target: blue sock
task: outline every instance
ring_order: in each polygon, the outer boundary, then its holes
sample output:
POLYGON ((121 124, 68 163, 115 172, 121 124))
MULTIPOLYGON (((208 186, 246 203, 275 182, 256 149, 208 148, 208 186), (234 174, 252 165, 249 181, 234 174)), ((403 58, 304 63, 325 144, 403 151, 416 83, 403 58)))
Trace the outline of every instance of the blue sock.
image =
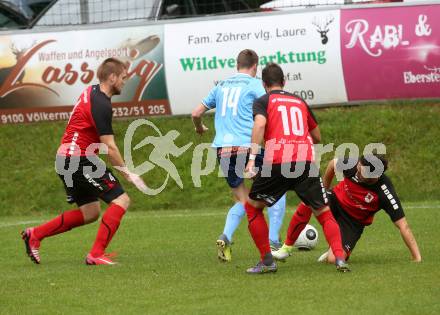
POLYGON ((225 234, 229 241, 232 242, 232 238, 233 234, 239 225, 245 213, 245 209, 243 204, 239 202, 238 202, 233 206, 231 207, 227 215, 226 221, 224 229, 223 234, 225 234))
POLYGON ((286 204, 286 195, 284 195, 281 199, 277 201, 277 203, 273 205, 274 206, 268 208, 269 224, 269 238, 272 243, 280 243, 279 234, 282 225, 285 212, 286 204))

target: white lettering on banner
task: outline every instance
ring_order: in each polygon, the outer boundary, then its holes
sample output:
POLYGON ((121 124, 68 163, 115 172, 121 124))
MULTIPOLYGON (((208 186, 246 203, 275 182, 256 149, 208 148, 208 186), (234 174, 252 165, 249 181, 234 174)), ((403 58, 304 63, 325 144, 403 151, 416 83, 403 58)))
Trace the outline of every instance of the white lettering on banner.
POLYGON ((430 83, 440 83, 440 67, 428 68, 430 67, 424 66, 426 70, 431 71, 428 73, 423 73, 415 74, 411 71, 409 71, 403 72, 403 76, 404 84, 409 84, 430 83))
POLYGON ((24 114, 26 115, 27 122, 32 122, 49 121, 66 120, 70 119, 70 113, 68 112, 61 112, 57 113, 57 112, 53 113, 41 112, 37 112, 33 113, 28 113, 24 114))
POLYGON ((429 18, 425 15, 421 14, 418 18, 418 23, 415 28, 415 34, 419 37, 426 36, 430 36, 432 32, 432 30, 429 24, 426 23, 428 19, 429 18))
POLYGON ((373 33, 369 36, 366 35, 369 29, 369 25, 367 21, 362 19, 356 19, 348 22, 345 27, 345 31, 351 35, 350 42, 344 46, 348 49, 355 47, 358 41, 364 51, 372 57, 378 57, 382 55, 383 49, 375 47, 381 45, 384 49, 394 48, 400 45, 403 46, 407 46, 410 44, 408 40, 403 40, 403 24, 393 25, 386 25, 382 26, 378 25, 375 28, 373 33), (376 51, 373 50, 376 48, 376 51))
POLYGON ((33 113, 20 113, 4 114, 0 115, 0 123, 4 124, 11 123, 39 122, 46 121, 69 120, 70 112, 35 112, 33 113))

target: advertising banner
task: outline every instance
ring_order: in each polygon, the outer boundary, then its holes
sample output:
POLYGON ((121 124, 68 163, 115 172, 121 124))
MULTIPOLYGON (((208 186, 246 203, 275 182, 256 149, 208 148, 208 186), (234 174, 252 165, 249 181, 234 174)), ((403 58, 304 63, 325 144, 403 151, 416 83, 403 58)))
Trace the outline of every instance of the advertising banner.
POLYGON ((0 123, 16 123, 46 121, 68 119, 70 111, 81 93, 87 86, 98 83, 96 74, 98 66, 107 58, 115 57, 129 63, 128 80, 121 94, 112 98, 115 117, 157 115, 171 114, 165 84, 165 76, 163 68, 163 26, 138 27, 46 33, 0 36, 0 123))
POLYGON ((327 104, 347 101, 343 79, 340 49, 339 10, 297 14, 251 17, 244 19, 228 19, 198 22, 180 23, 165 25, 165 62, 168 93, 173 113, 178 114, 189 113, 194 106, 200 103, 216 83, 236 73, 236 57, 241 50, 249 48, 255 50, 260 57, 260 66, 272 61, 280 64, 286 76, 286 90, 299 95, 310 104, 327 104))
POLYGON ((420 6, 341 10, 341 45, 344 76, 349 101, 402 98, 440 98, 440 18, 440 5, 425 5, 420 6))

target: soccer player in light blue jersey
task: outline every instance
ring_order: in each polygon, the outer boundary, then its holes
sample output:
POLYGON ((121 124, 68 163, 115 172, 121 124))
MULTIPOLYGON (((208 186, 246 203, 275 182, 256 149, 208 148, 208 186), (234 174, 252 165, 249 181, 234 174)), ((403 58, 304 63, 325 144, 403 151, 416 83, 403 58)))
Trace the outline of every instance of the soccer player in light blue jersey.
MULTIPOLYGON (((218 258, 222 261, 231 261, 231 244, 233 235, 245 213, 244 205, 250 191, 244 184, 243 173, 248 159, 253 125, 253 116, 252 107, 254 100, 260 97, 266 93, 263 87, 261 80, 256 78, 258 62, 258 56, 253 50, 247 49, 240 52, 237 58, 237 73, 227 79, 220 82, 213 88, 205 99, 192 111, 192 119, 197 133, 201 135, 208 129, 202 122, 202 117, 205 112, 211 109, 216 109, 215 116, 215 128, 216 134, 212 146, 217 149, 217 156, 221 168, 237 202, 229 210, 223 232, 217 240, 218 258)), ((285 211, 285 195, 276 204, 269 208, 269 238, 274 249, 280 246, 279 234, 285 211)), ((264 151, 256 157, 256 167, 261 166, 263 162, 264 151)))

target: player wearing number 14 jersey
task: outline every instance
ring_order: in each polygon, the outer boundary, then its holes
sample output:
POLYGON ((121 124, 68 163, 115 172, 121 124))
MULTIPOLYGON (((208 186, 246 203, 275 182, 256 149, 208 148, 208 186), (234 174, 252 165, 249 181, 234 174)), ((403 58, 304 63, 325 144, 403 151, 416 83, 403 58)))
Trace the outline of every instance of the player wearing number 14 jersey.
POLYGON ((294 190, 304 203, 310 206, 322 227, 326 238, 335 255, 337 269, 344 272, 349 270, 342 247, 339 227, 332 214, 327 204, 328 200, 319 171, 314 163, 313 143, 320 142, 320 131, 315 118, 305 102, 301 99, 290 93, 283 91, 285 81, 283 72, 279 65, 270 62, 263 70, 262 74, 263 82, 267 94, 256 100, 253 105, 254 125, 252 133, 252 146, 246 171, 255 174, 255 158, 261 143, 265 141, 265 152, 263 165, 257 173, 249 195, 249 200, 245 205, 250 233, 260 253, 261 259, 255 267, 250 268, 246 271, 251 274, 273 272, 278 270, 272 256, 269 241, 267 237, 267 226, 263 213, 264 206, 271 206, 289 190, 294 190))
MULTIPOLYGON (((260 79, 255 78, 258 64, 258 56, 253 50, 247 49, 240 52, 237 58, 237 73, 227 79, 220 82, 212 89, 207 97, 193 111, 192 117, 197 133, 202 134, 208 129, 202 123, 201 117, 207 110, 216 109, 215 116, 215 128, 216 134, 212 146, 217 149, 217 156, 224 175, 237 201, 228 213, 224 230, 217 241, 218 257, 221 261, 231 261, 231 244, 233 235, 245 213, 244 204, 247 198, 249 191, 244 184, 243 173, 248 156, 253 125, 252 106, 254 100, 266 93, 260 79)), ((285 196, 283 196, 278 203, 269 209, 270 228, 269 237, 274 247, 279 247, 279 233, 285 210, 285 196)), ((257 158, 257 164, 262 162, 263 157, 261 153, 257 158)))

